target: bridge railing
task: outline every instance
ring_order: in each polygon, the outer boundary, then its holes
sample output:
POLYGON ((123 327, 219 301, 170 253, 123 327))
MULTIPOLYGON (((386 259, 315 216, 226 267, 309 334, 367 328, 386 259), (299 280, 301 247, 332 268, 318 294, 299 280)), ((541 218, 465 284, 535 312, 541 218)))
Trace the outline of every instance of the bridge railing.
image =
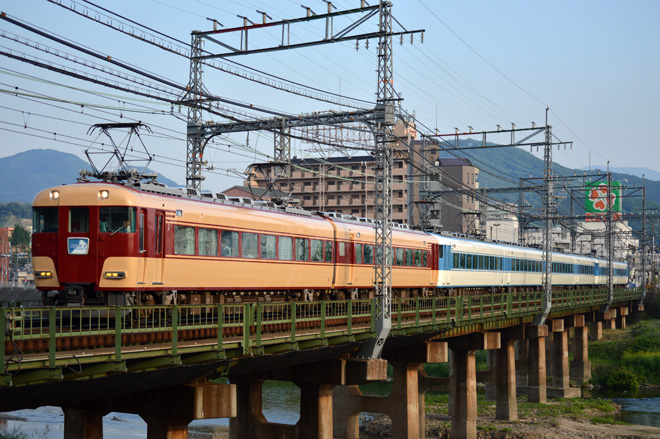
MULTIPOLYGON (((347 300, 345 301, 180 305, 159 306, 95 307, 86 308, 64 307, 11 308, 0 309, 6 318, 0 320, 0 332, 10 335, 0 347, 0 374, 5 372, 6 359, 19 353, 25 354, 23 368, 29 357, 39 358, 52 367, 59 362, 72 358, 72 352, 78 350, 107 349, 119 361, 129 357, 128 348, 139 344, 174 355, 194 349, 199 352, 200 346, 220 351, 230 348, 237 348, 244 354, 249 354, 254 347, 260 349, 280 343, 294 343, 306 340, 374 333, 374 300, 347 300)), ((391 303, 392 329, 405 331, 409 328, 461 326, 491 320, 534 315, 540 311, 543 296, 541 292, 445 297, 398 298, 391 303)), ((607 290, 567 290, 553 293, 552 311, 594 308, 607 302, 607 290)), ((627 302, 641 298, 640 292, 635 289, 616 289, 614 297, 615 302, 627 302)))

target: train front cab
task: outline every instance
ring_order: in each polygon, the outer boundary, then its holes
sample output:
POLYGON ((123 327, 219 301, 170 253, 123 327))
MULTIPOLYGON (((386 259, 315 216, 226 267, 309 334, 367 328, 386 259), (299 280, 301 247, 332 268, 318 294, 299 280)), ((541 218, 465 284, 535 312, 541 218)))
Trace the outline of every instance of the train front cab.
POLYGON ((131 299, 125 292, 135 290, 144 275, 147 257, 163 257, 164 214, 157 211, 150 225, 147 210, 132 206, 124 200, 125 190, 107 185, 77 185, 63 186, 42 192, 36 196, 33 205, 33 265, 36 287, 44 293, 44 304, 124 305, 131 299), (157 236, 148 240, 147 229, 152 229, 157 236))

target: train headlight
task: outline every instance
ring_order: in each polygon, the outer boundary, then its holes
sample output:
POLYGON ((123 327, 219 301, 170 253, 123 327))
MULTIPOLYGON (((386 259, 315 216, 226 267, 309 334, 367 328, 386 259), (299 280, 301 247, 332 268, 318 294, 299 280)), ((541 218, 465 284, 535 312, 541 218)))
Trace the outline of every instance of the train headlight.
POLYGON ((59 199, 60 195, 59 191, 55 190, 54 190, 50 192, 50 198, 51 200, 55 200, 59 199))
POLYGON ((39 271, 35 273, 35 276, 39 279, 47 279, 52 278, 52 272, 50 271, 39 271))
POLYGON ((109 197, 109 191, 107 190, 100 190, 98 193, 98 198, 101 199, 108 199, 109 197))
POLYGON ((104 278, 107 279, 123 279, 126 277, 125 272, 121 271, 110 271, 104 273, 104 278))

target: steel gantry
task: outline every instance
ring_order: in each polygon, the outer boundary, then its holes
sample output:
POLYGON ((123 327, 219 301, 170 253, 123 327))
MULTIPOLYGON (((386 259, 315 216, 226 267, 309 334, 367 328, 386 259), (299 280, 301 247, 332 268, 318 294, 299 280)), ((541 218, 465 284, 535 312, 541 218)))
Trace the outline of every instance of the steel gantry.
POLYGON ((361 123, 368 124, 374 136, 375 173, 376 187, 375 194, 374 219, 376 254, 374 285, 376 301, 375 338, 358 354, 362 357, 378 358, 391 327, 391 307, 392 221, 391 181, 392 177, 395 112, 395 103, 399 100, 394 92, 393 77, 392 36, 411 35, 425 30, 406 30, 394 32, 392 26, 392 2, 382 0, 376 5, 369 6, 362 0, 360 8, 338 11, 328 0, 328 13, 316 14, 308 8, 305 17, 268 23, 266 19, 268 15, 262 12, 263 22, 256 24, 243 17, 243 26, 220 30, 214 20, 214 31, 193 32, 190 82, 183 102, 190 106, 188 125, 187 186, 201 190, 203 153, 206 144, 212 137, 226 133, 257 130, 267 130, 274 133, 274 143, 273 164, 280 174, 286 174, 290 168, 290 154, 291 128, 318 125, 361 123), (345 112, 326 112, 307 115, 270 114, 276 117, 268 119, 239 118, 232 116, 229 123, 206 123, 202 120, 203 100, 212 99, 212 95, 205 89, 202 80, 202 63, 218 58, 293 49, 350 40, 365 41, 378 38, 378 78, 376 108, 345 112), (291 45, 289 37, 291 27, 300 23, 311 23, 319 20, 325 20, 324 36, 320 39, 291 45), (282 33, 281 45, 248 49, 248 35, 259 29, 281 27, 282 33), (360 13, 361 17, 339 31, 334 31, 334 18, 360 13), (371 18, 378 16, 379 21, 378 32, 355 34, 356 29, 371 18), (222 53, 202 52, 202 39, 227 49, 222 53), (238 48, 220 40, 222 36, 240 33, 240 44, 238 48))

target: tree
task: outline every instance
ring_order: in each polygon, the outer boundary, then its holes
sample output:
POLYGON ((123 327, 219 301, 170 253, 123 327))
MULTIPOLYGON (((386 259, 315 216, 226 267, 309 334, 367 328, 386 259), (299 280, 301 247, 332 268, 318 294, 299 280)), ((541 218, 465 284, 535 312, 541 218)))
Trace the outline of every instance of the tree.
POLYGON ((13 233, 10 239, 12 246, 23 249, 27 249, 30 244, 30 234, 25 228, 18 224, 15 224, 13 233))

